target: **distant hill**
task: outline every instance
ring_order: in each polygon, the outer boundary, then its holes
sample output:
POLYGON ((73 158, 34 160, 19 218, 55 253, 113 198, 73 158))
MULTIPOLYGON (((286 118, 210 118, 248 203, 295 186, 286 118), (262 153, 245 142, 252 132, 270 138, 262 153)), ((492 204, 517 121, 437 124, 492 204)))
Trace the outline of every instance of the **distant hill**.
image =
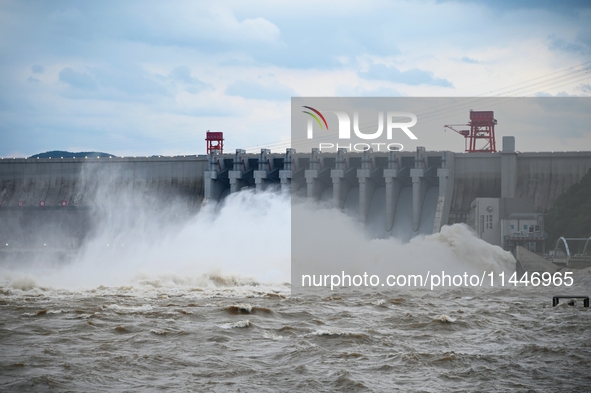
POLYGON ((28 158, 54 158, 65 157, 63 158, 83 157, 87 156, 92 157, 100 157, 102 158, 115 157, 114 155, 106 153, 100 152, 79 152, 57 151, 50 151, 42 153, 36 154, 28 158))

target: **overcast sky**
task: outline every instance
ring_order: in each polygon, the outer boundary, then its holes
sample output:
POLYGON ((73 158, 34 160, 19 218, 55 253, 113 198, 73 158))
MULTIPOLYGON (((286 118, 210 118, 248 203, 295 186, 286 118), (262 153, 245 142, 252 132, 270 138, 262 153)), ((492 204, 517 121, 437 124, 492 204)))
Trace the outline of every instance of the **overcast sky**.
MULTIPOLYGON (((591 1, 377 1, 164 1, 48 1, 0 0, 0 157, 27 156, 48 150, 101 151, 118 155, 203 154, 205 130, 225 132, 227 151, 240 147, 255 151, 268 145, 279 151, 290 145, 290 97, 295 96, 404 96, 478 97, 591 96, 591 1)), ((516 135, 518 150, 591 150, 591 129, 565 129, 537 136, 531 132, 521 134, 497 116, 499 134, 516 135)), ((419 139, 430 150, 464 150, 462 136, 443 132, 443 124, 419 139)), ((468 121, 468 113, 457 122, 468 121)))

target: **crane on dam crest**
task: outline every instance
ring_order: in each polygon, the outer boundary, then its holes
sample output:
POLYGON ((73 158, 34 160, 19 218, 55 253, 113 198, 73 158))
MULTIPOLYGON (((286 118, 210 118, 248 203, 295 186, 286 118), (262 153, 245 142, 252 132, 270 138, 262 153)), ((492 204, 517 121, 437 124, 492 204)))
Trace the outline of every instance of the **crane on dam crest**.
POLYGON ((494 129, 497 121, 494 117, 494 111, 476 111, 470 110, 470 122, 467 124, 458 124, 444 125, 444 128, 448 128, 465 137, 465 153, 490 152, 496 152, 495 132, 494 129), (471 128, 468 130, 459 130, 453 127, 459 127, 462 126, 467 126, 471 128))

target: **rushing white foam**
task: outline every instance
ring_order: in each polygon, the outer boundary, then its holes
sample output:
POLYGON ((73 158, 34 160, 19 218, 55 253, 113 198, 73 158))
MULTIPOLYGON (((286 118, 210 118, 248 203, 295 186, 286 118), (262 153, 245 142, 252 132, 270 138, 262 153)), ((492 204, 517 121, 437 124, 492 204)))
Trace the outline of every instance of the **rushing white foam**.
POLYGON ((6 278, 9 283, 9 287, 15 289, 25 290, 29 290, 38 287, 37 283, 34 278, 28 275, 18 275, 14 278, 11 277, 10 274, 6 274, 6 278))
POLYGON ((148 290, 175 287, 192 288, 255 287, 260 283, 281 283, 290 282, 291 244, 299 245, 294 260, 303 267, 320 265, 331 267, 338 273, 344 269, 349 274, 360 274, 366 271, 378 274, 409 274, 440 271, 473 273, 509 271, 514 270, 514 259, 510 254, 477 238, 465 225, 444 226, 439 234, 416 237, 406 244, 394 239, 369 239, 363 227, 352 218, 337 210, 308 203, 291 204, 289 196, 276 193, 259 193, 248 191, 232 194, 219 206, 209 204, 193 214, 184 202, 176 201, 163 204, 147 197, 138 197, 138 193, 112 188, 95 192, 96 209, 93 214, 97 224, 74 261, 68 264, 28 264, 24 266, 13 265, 9 271, 0 271, 0 285, 26 291, 36 288, 86 288, 131 286, 148 290), (305 229, 294 234, 296 242, 292 243, 292 219, 305 229))
POLYGON ((350 275, 359 275, 364 273, 382 275, 425 274, 429 271, 434 274, 440 274, 444 271, 448 274, 460 274, 464 273, 482 275, 483 271, 496 273, 514 271, 515 261, 512 255, 498 246, 494 246, 480 239, 464 224, 457 224, 443 227, 439 233, 425 236, 418 236, 405 243, 401 242, 394 238, 382 239, 367 239, 360 223, 336 210, 319 207, 312 208, 307 204, 303 203, 294 206, 292 233, 293 260, 297 267, 297 271, 306 274, 339 274, 343 271, 350 275))
POLYGON ((290 264, 290 202, 288 197, 273 193, 257 193, 247 191, 228 196, 221 207, 210 205, 191 216, 186 205, 172 202, 170 206, 156 208, 149 202, 138 202, 141 206, 118 206, 116 202, 126 195, 113 196, 112 205, 104 202, 105 194, 100 194, 101 201, 93 215, 98 220, 96 229, 84 245, 76 259, 65 267, 39 263, 12 267, 10 271, 1 272, 0 276, 14 288, 25 290, 38 286, 48 286, 56 288, 92 288, 102 285, 111 287, 125 285, 160 287, 209 287, 255 285, 260 282, 282 283, 289 282, 290 264))

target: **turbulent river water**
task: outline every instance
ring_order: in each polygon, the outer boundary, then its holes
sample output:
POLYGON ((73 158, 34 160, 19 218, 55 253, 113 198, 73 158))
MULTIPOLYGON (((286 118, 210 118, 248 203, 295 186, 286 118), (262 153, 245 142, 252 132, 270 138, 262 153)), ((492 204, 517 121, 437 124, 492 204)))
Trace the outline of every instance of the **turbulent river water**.
MULTIPOLYGON (((573 287, 548 287, 416 288, 390 288, 377 291, 367 288, 347 288, 332 292, 324 287, 292 292, 289 282, 289 231, 280 231, 289 225, 289 204, 270 198, 262 201, 248 200, 249 210, 239 202, 215 213, 217 218, 197 217, 178 227, 165 226, 159 232, 140 219, 141 227, 104 231, 82 250, 79 258, 65 266, 6 263, 0 267, 0 391, 110 392, 115 391, 283 392, 442 392, 591 392, 591 309, 566 302, 552 308, 553 294, 590 294, 591 275, 587 269, 575 274, 573 287), (220 235, 240 227, 240 219, 250 222, 241 239, 229 240, 220 235), (262 235, 264 247, 251 247, 262 235), (115 252, 112 244, 122 244, 115 252)), ((461 271, 472 262, 475 271, 503 256, 499 251, 468 237, 463 230, 448 230, 446 235, 436 235, 394 247, 398 254, 411 254, 421 267, 449 267, 456 261, 461 271)), ((391 252, 389 240, 382 240, 380 252, 391 252)))
POLYGON ((591 389, 591 334, 591 312, 580 305, 551 307, 549 288, 404 290, 377 293, 349 290, 336 295, 327 291, 303 297, 291 297, 289 286, 221 284, 215 288, 157 286, 154 282, 134 286, 113 288, 101 287, 90 290, 52 290, 35 287, 24 290, 4 287, 0 289, 0 391, 183 391, 228 392, 322 391, 417 392, 459 391, 586 392, 591 389))

